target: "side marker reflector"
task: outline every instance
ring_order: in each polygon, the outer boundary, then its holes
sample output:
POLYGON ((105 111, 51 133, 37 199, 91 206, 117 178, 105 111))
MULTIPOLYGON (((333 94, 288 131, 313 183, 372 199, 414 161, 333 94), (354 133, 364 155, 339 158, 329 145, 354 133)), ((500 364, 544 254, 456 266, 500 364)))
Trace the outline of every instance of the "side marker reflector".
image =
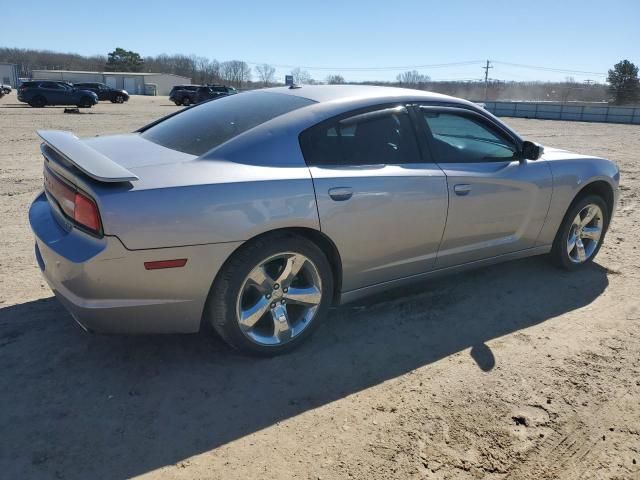
POLYGON ((183 267, 187 263, 187 259, 176 259, 172 260, 168 260, 156 261, 144 262, 144 266, 146 270, 164 269, 169 268, 174 268, 183 267))

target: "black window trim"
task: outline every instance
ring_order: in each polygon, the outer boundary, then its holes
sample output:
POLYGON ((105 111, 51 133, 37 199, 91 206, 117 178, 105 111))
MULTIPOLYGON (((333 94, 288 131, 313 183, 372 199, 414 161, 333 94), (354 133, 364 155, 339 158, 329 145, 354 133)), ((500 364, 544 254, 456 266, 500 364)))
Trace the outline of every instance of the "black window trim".
MULTIPOLYGON (((515 149, 515 154, 514 158, 507 161, 523 161, 522 146, 523 141, 513 133, 491 119, 491 117, 484 115, 474 109, 462 107, 458 105, 429 103, 416 103, 414 106, 416 112, 416 116, 420 117, 420 111, 427 110, 437 112, 450 113, 470 117, 477 121, 504 139, 510 142, 515 149)), ((437 163, 457 163, 439 160, 434 156, 435 149, 432 132, 426 122, 420 118, 417 118, 419 124, 418 129, 422 131, 421 136, 425 138, 430 152, 437 163)), ((503 162, 508 160, 506 159, 496 160, 487 161, 482 163, 503 162)))
POLYGON ((412 102, 400 101, 395 102, 389 102, 363 107, 339 114, 319 122, 301 131, 298 136, 298 142, 305 162, 308 167, 317 166, 320 168, 345 167, 354 168, 361 167, 365 167, 372 164, 365 165, 341 164, 326 164, 316 165, 305 158, 302 140, 303 135, 308 131, 317 128, 329 127, 344 120, 380 111, 397 109, 401 107, 405 109, 411 126, 415 144, 417 148, 418 158, 416 162, 411 162, 410 165, 432 163, 430 152, 424 148, 421 138, 423 135, 418 131, 418 127, 415 121, 412 102))

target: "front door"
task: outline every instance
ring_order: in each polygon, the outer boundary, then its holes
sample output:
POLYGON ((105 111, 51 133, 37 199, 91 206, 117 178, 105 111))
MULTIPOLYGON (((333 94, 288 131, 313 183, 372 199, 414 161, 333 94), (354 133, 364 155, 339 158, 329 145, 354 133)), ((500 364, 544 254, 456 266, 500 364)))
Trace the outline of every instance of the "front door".
POLYGON ((446 219, 447 205, 447 186, 444 174, 438 166, 423 159, 417 145, 415 133, 406 108, 400 105, 379 107, 344 115, 311 128, 301 134, 301 145, 313 179, 322 231, 334 241, 343 261, 343 292, 425 272, 433 268, 446 219))
POLYGON ((449 199, 449 210, 446 227, 436 262, 437 269, 452 266, 527 249, 533 247, 547 215, 552 191, 552 179, 549 165, 543 160, 534 161, 521 159, 517 142, 498 126, 480 114, 464 109, 421 106, 418 110, 435 160, 446 174, 449 199))

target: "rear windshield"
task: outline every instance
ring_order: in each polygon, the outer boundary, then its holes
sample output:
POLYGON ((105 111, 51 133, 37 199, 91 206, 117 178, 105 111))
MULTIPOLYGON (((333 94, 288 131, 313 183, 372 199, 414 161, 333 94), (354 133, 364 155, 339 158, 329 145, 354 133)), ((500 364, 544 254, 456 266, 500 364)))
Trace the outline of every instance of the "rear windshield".
POLYGON ((297 96, 270 92, 247 92, 236 95, 223 97, 215 101, 192 107, 153 126, 143 132, 142 136, 148 140, 171 149, 199 156, 246 131, 281 115, 315 103, 313 100, 297 96))

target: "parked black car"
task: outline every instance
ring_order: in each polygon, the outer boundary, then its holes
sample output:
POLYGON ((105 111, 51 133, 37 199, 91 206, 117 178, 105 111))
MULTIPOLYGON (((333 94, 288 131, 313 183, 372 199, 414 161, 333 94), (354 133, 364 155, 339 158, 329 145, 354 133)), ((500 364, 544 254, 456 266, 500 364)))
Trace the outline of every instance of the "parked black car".
POLYGON ((93 92, 88 90, 80 89, 67 82, 40 80, 34 81, 24 81, 18 90, 18 100, 28 104, 33 107, 44 107, 48 105, 75 105, 79 107, 85 107, 89 108, 98 103, 98 96, 93 92))
POLYGON ((85 82, 81 83, 75 83, 74 86, 83 90, 89 90, 97 94, 99 101, 110 101, 113 103, 123 103, 129 100, 129 93, 125 90, 112 88, 103 83, 89 82, 85 82))
POLYGON ((237 93, 237 91, 235 88, 222 85, 208 85, 199 87, 196 91, 195 99, 195 103, 201 103, 201 102, 237 93))
POLYGON ((173 87, 171 91, 169 96, 169 100, 173 102, 177 105, 182 105, 187 106, 195 103, 195 96, 196 92, 200 85, 178 85, 173 87))

